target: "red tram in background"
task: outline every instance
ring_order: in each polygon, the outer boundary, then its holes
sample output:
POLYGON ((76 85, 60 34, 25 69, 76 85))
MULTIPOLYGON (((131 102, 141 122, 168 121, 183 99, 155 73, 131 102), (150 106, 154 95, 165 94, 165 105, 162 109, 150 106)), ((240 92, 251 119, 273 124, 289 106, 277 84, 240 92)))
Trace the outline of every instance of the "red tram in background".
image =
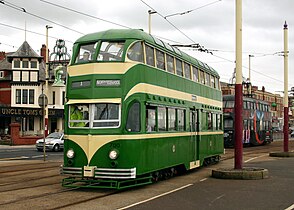
MULTIPOLYGON (((248 145, 261 145, 273 142, 272 127, 272 116, 268 102, 247 97, 243 97, 243 111, 242 115, 243 123, 243 134, 242 138, 243 144, 248 145)), ((223 95, 223 102, 224 134, 224 143, 225 147, 233 147, 235 140, 234 124, 235 120, 234 119, 235 113, 234 109, 235 103, 235 95, 223 95)))

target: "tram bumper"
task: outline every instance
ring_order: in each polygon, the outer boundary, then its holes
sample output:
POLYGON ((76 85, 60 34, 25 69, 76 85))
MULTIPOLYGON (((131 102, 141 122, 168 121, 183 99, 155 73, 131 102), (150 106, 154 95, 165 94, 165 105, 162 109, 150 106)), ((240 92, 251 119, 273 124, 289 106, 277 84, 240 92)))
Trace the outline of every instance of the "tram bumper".
POLYGON ((61 174, 69 176, 69 177, 62 179, 62 186, 67 187, 93 188, 104 188, 121 189, 129 187, 152 183, 151 176, 136 177, 136 168, 124 169, 102 168, 98 168, 93 166, 75 167, 65 167, 61 166, 61 174))

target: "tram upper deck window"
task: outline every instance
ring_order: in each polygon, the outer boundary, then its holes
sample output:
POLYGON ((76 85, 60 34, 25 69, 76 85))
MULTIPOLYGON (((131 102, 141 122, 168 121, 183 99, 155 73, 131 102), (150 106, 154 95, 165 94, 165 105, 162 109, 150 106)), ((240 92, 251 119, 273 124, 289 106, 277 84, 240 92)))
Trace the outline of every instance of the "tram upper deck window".
POLYGON ((174 63, 174 57, 170 55, 167 54, 166 56, 167 62, 167 71, 171 73, 174 73, 174 68, 175 70, 174 63))
POLYGON ((93 61, 95 52, 96 50, 97 43, 90 43, 92 44, 81 45, 79 51, 79 53, 76 59, 75 63, 84 63, 88 62, 93 61))
POLYGON ((165 70, 165 64, 164 53, 158 50, 156 50, 156 67, 161 69, 164 70, 165 70))
POLYGON ((142 42, 137 42, 131 46, 128 51, 127 54, 128 59, 135 61, 142 62, 144 62, 143 55, 143 49, 142 42))
POLYGON ((122 61, 122 58, 124 46, 124 42, 113 42, 105 41, 101 43, 100 51, 97 58, 98 61, 122 61))
POLYGON ((184 63, 184 70, 185 78, 190 79, 191 79, 191 75, 190 66, 188 63, 184 63))
POLYGON ((205 80, 204 73, 201 69, 199 72, 199 77, 200 83, 205 84, 205 80))
POLYGON ((199 79, 198 73, 198 69, 196 67, 192 66, 193 76, 193 81, 199 82, 198 77, 199 79))
POLYGON ((205 84, 209 86, 210 86, 210 75, 207 73, 205 73, 205 84))
POLYGON ((154 52, 154 48, 147 45, 146 44, 145 50, 146 48, 146 62, 148 65, 155 66, 154 52))
POLYGON ((176 60, 176 69, 177 75, 182 76, 183 76, 183 72, 182 61, 177 59, 176 60))
POLYGON ((215 88, 218 89, 219 89, 219 78, 215 77, 215 88))

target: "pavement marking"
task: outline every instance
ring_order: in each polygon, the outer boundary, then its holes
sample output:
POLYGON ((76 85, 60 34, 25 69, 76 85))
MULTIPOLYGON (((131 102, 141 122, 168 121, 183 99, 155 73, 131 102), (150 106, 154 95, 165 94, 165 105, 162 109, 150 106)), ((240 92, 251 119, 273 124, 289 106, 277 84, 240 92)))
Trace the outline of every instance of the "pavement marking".
POLYGON ((186 185, 181 187, 170 191, 156 196, 150 198, 136 203, 132 204, 128 206, 123 207, 116 210, 122 210, 133 207, 134 206, 136 206, 143 203, 153 200, 158 198, 172 193, 183 189, 193 185, 194 184, 188 184, 186 185))
POLYGON ((294 204, 292 204, 292 205, 285 209, 286 210, 293 210, 294 208, 294 204))
POLYGON ((30 157, 25 156, 21 156, 19 157, 5 158, 1 158, 0 161, 14 160, 24 159, 28 159, 30 157))
POLYGON ((199 181, 201 182, 206 181, 208 178, 204 178, 199 181))
POLYGON ((268 156, 268 154, 263 154, 265 155, 262 155, 248 159, 249 160, 244 161, 244 163, 246 163, 259 158, 266 156, 268 156))

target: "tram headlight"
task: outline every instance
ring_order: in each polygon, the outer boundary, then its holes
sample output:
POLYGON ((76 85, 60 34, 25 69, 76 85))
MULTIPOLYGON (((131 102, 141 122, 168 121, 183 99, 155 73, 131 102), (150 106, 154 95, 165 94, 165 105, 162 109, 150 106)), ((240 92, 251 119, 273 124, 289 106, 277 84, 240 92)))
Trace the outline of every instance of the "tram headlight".
POLYGON ((69 159, 70 157, 70 159, 74 157, 75 153, 74 153, 73 149, 69 149, 66 154, 69 159))
POLYGON ((109 157, 112 161, 113 160, 117 159, 119 154, 118 150, 114 150, 116 149, 112 150, 109 152, 109 157))

